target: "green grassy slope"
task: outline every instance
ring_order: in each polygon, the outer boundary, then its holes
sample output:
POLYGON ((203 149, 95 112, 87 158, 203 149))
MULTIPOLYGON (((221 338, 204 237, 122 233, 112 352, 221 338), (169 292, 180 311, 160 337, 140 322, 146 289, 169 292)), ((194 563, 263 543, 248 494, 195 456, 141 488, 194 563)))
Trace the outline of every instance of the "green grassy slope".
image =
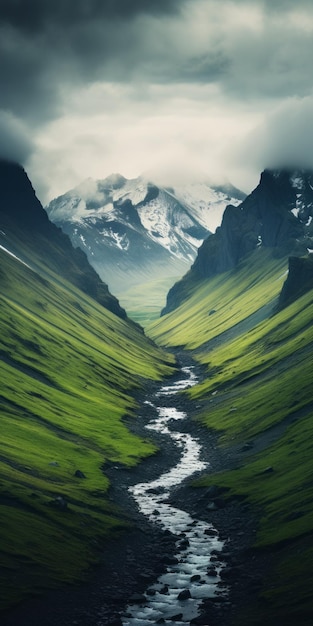
POLYGON ((107 498, 109 483, 101 469, 105 462, 116 462, 131 466, 154 451, 154 445, 131 434, 123 422, 123 416, 136 416, 136 404, 132 395, 149 379, 158 379, 172 371, 173 359, 154 346, 136 326, 119 318, 52 271, 44 277, 0 250, 0 431, 0 562, 1 607, 7 606, 26 595, 60 583, 77 579, 96 558, 102 541, 128 523, 107 498), (77 469, 84 474, 85 478, 74 476, 77 469))
POLYGON ((312 290, 280 312, 261 321, 263 306, 272 299, 281 280, 282 268, 280 262, 264 259, 257 282, 256 256, 245 267, 242 263, 238 274, 232 272, 215 278, 203 285, 176 313, 180 322, 177 328, 172 327, 174 314, 170 314, 153 326, 151 335, 170 345, 184 345, 193 350, 193 356, 206 367, 207 375, 203 383, 192 388, 188 393, 197 400, 198 420, 218 433, 221 446, 240 450, 247 442, 252 448, 238 457, 237 465, 233 470, 207 476, 196 483, 197 487, 215 484, 226 488, 225 498, 243 498, 253 506, 259 518, 255 549, 268 551, 272 556, 272 568, 263 584, 258 604, 250 607, 247 598, 247 609, 237 624, 251 626, 265 623, 291 625, 297 622, 307 626, 312 623, 313 605, 311 589, 313 584, 313 465, 312 461, 313 413, 312 379, 313 373, 313 294, 312 290), (213 316, 205 314, 205 309, 217 309, 213 316), (254 310, 254 317, 246 317, 254 310))
POLYGON ((170 275, 165 278, 161 278, 143 282, 139 285, 132 285, 130 289, 119 293, 118 290, 115 292, 121 305, 127 310, 127 315, 144 327, 151 322, 159 318, 161 311, 165 304, 166 299, 166 295, 171 286, 178 280, 179 275, 170 275))
POLYGON ((259 249, 250 257, 248 262, 241 261, 235 269, 223 274, 219 274, 210 280, 204 279, 195 284, 191 295, 178 309, 154 322, 147 327, 150 336, 155 339, 161 345, 173 347, 181 346, 187 349, 195 349, 212 339, 231 329, 255 313, 278 297, 285 279, 288 265, 286 259, 275 260, 268 250, 259 249))

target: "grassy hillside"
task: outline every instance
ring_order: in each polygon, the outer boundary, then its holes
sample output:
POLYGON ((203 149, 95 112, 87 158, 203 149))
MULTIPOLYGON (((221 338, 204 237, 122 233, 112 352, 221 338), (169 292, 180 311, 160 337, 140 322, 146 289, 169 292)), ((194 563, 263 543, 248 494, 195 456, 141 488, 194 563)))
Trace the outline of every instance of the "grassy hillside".
POLYGON ((133 285, 126 291, 121 292, 115 291, 120 303, 127 311, 127 315, 144 327, 151 322, 159 318, 161 310, 165 306, 166 295, 171 286, 178 280, 179 275, 170 275, 165 278, 161 278, 143 282, 139 285, 133 285))
POLYGON ((238 451, 236 465, 231 471, 209 475, 196 483, 197 488, 215 484, 225 488, 225 500, 241 497, 252 505, 259 519, 255 546, 256 553, 265 551, 271 555, 272 566, 263 584, 257 605, 250 606, 247 597, 247 608, 237 621, 240 626, 252 626, 266 623, 271 625, 300 623, 307 626, 312 623, 313 609, 312 593, 313 577, 313 484, 312 461, 313 421, 312 377, 313 367, 313 294, 312 290, 275 315, 270 304, 281 286, 284 272, 283 262, 264 258, 258 268, 255 254, 246 266, 243 262, 237 271, 221 275, 201 285, 187 302, 176 311, 177 327, 174 326, 175 313, 169 315, 152 326, 151 334, 167 345, 185 346, 205 366, 207 374, 203 382, 189 391, 190 395, 197 400, 198 420, 218 433, 220 446, 238 451))
POLYGON ((77 579, 96 558, 103 539, 125 527, 126 521, 106 497, 109 483, 101 468, 107 462, 116 462, 131 466, 155 451, 153 445, 130 434, 123 421, 124 416, 136 416, 136 404, 132 395, 149 379, 158 379, 172 371, 173 359, 154 346, 136 326, 114 315, 52 270, 38 273, 0 249, 0 377, 1 381, 0 504, 1 607, 7 606, 26 595, 60 583, 77 579))
MULTIPOLYGON (((258 249, 249 259, 248 263, 241 261, 236 268, 213 278, 199 280, 194 286, 189 298, 175 311, 166 315, 148 326, 149 335, 163 346, 176 347, 180 346, 189 350, 198 348, 207 342, 230 330, 232 334, 239 332, 238 325, 257 313, 262 317, 262 308, 267 305, 274 306, 274 302, 280 292, 285 279, 288 265, 286 259, 274 260, 269 250, 258 249)), ((251 323, 255 324, 254 318, 251 323)))

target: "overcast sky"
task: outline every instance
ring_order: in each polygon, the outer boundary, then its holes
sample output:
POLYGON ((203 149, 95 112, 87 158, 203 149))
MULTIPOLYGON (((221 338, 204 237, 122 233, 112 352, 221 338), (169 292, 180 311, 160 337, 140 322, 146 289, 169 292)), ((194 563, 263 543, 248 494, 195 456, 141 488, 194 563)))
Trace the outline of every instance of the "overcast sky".
POLYGON ((296 165, 313 167, 313 0, 128 0, 0 0, 0 156, 16 160, 24 165, 40 198, 44 203, 88 177, 103 178, 113 172, 119 172, 128 177, 134 177, 145 171, 156 171, 163 181, 196 176, 214 179, 226 178, 248 193, 257 184, 260 172, 266 166, 296 165))

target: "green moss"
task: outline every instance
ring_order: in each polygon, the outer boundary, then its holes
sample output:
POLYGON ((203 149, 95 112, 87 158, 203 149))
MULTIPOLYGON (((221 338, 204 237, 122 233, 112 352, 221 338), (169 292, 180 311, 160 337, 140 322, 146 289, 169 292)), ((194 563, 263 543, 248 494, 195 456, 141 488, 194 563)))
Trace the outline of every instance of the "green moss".
POLYGON ((132 285, 127 291, 117 292, 116 293, 122 306, 126 309, 129 317, 145 327, 155 320, 159 319, 161 311, 165 305, 166 301, 166 295, 171 287, 180 277, 178 274, 172 274, 161 278, 157 278, 148 281, 143 279, 139 285, 132 285))
POLYGON ((249 263, 241 262, 236 269, 224 274, 220 274, 209 280, 203 280, 196 285, 192 294, 178 309, 147 326, 147 331, 151 337, 163 346, 182 346, 188 349, 195 349, 202 346, 212 339, 220 336, 257 312, 261 308, 275 300, 280 292, 284 280, 287 267, 286 259, 274 260, 269 251, 259 250, 249 258, 249 263))
POLYGON ((303 416, 296 422, 286 428, 275 443, 266 447, 261 453, 246 460, 246 462, 235 470, 202 478, 196 485, 208 485, 216 482, 227 489, 228 497, 241 495, 262 510, 262 517, 255 545, 265 547, 298 537, 312 531, 313 525, 313 479, 311 455, 313 428, 312 412, 308 411, 307 415, 303 416), (293 517, 293 512, 297 512, 298 517, 293 517))
POLYGON ((285 428, 275 443, 266 447, 260 454, 247 458, 244 464, 234 470, 206 477, 197 481, 196 486, 218 485, 226 489, 225 498, 239 497, 245 498, 259 514, 259 523, 254 548, 272 554, 271 560, 272 565, 263 584, 258 603, 249 609, 249 603, 238 621, 241 625, 250 624, 261 625, 265 620, 272 625, 279 623, 291 625, 296 619, 308 626, 313 613, 313 607, 311 590, 313 582, 312 553, 313 503, 312 442, 313 432, 313 411, 309 411, 293 424, 285 428))
POLYGON ((297 412, 311 406, 311 394, 313 327, 310 323, 313 313, 313 293, 309 292, 295 303, 282 312, 264 321, 249 332, 207 353, 198 356, 202 363, 207 365, 209 377, 201 384, 191 389, 189 393, 193 398, 202 399, 204 407, 199 416, 205 423, 219 430, 225 431, 224 440, 236 437, 251 437, 278 423, 297 412))
POLYGON ((42 276, 1 252, 0 301, 0 410, 0 488, 1 568, 0 572, 1 604, 5 606, 41 589, 77 579, 96 559, 104 538, 109 537, 127 525, 122 513, 112 506, 106 496, 109 483, 101 468, 107 462, 117 462, 131 467, 156 450, 153 444, 130 433, 123 420, 126 416, 135 420, 137 408, 133 395, 149 379, 158 380, 173 371, 174 359, 160 350, 133 324, 118 318, 50 270, 42 276), (60 496, 67 504, 66 510, 58 509, 55 501, 60 496), (82 471, 86 478, 76 478, 76 470, 82 471))

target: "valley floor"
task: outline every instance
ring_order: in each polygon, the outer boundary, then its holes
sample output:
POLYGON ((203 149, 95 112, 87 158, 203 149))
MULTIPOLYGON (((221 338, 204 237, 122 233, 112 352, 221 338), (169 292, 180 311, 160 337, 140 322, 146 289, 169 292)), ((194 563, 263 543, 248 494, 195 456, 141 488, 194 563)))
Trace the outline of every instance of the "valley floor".
MULTIPOLYGON (((119 626, 118 615, 134 592, 142 593, 164 566, 164 558, 174 552, 174 542, 170 535, 149 523, 138 513, 134 502, 127 492, 127 486, 144 480, 155 478, 172 465, 179 453, 168 440, 156 435, 156 441, 160 448, 159 452, 135 468, 125 469, 114 467, 106 471, 112 485, 110 494, 112 501, 121 506, 132 526, 131 530, 109 544, 103 556, 103 563, 92 572, 87 583, 79 586, 69 586, 57 592, 51 592, 43 597, 31 599, 3 616, 2 626, 69 626, 73 624, 80 626, 119 626)), ((229 588, 229 597, 215 602, 206 602, 205 614, 210 626, 229 626, 236 623, 237 616, 249 597, 249 603, 256 596, 262 576, 266 570, 269 556, 249 551, 255 535, 256 521, 249 507, 237 500, 233 500, 225 506, 221 506, 215 510, 210 510, 210 497, 205 489, 196 489, 186 484, 173 493, 173 503, 200 519, 214 524, 225 543, 224 556, 227 566, 225 583, 229 588)), ((203 460, 210 462, 210 472, 232 469, 248 453, 237 448, 223 449, 216 446, 216 436, 204 427, 189 420, 185 427, 203 444, 203 460)), ((187 398, 177 397, 177 408, 188 412, 190 418, 196 410, 196 402, 187 398)), ((143 424, 151 418, 151 407, 141 402, 141 425, 135 428, 136 434, 142 434, 143 424)), ((146 398, 150 397, 157 387, 151 382, 146 390, 146 398)), ((200 374, 202 367, 196 366, 200 374)))

